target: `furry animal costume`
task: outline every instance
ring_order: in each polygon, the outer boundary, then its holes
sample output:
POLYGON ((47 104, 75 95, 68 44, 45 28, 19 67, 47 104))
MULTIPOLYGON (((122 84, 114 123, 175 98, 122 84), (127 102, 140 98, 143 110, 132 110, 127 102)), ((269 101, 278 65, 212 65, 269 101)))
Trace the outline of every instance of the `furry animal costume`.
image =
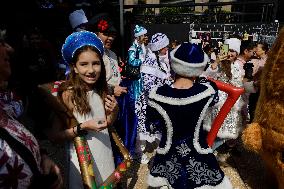
POLYGON ((278 183, 278 189, 284 189, 284 123, 284 28, 282 28, 270 52, 269 53, 267 61, 262 73, 260 95, 256 108, 254 121, 244 131, 242 137, 244 144, 248 149, 257 153, 261 156, 263 160, 270 177, 275 178, 274 183, 278 183))

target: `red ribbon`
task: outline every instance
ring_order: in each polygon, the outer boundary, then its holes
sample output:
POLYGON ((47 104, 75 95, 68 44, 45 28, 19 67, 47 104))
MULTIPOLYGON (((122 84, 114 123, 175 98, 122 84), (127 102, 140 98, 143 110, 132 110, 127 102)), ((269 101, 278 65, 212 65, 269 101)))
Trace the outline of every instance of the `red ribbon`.
POLYGON ((221 82, 216 80, 210 79, 212 81, 217 85, 218 89, 227 93, 228 95, 228 97, 223 105, 220 110, 216 118, 215 118, 210 131, 209 132, 207 136, 207 142, 209 146, 212 146, 219 130, 227 115, 230 111, 231 109, 242 93, 244 93, 244 89, 239 87, 235 87, 231 85, 221 82))

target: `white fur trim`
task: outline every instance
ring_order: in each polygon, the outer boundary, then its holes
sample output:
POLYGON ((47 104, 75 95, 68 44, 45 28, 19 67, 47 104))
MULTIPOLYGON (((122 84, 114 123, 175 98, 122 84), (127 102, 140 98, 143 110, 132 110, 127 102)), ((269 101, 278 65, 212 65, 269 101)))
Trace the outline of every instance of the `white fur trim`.
POLYGON ((135 33, 134 36, 137 37, 138 37, 147 33, 147 31, 148 30, 144 29, 138 33, 135 33))
POLYGON ((200 146, 199 139, 199 134, 201 125, 206 113, 208 108, 214 97, 211 97, 206 104, 203 109, 198 120, 197 125, 194 132, 193 145, 197 152, 201 154, 206 154, 213 153, 213 151, 210 147, 205 149, 200 146))
POLYGON ((163 148, 158 147, 157 149, 157 153, 160 154, 166 154, 169 150, 171 148, 173 132, 172 123, 167 113, 161 106, 154 102, 150 100, 149 99, 148 104, 149 106, 157 110, 158 112, 163 118, 165 122, 167 130, 166 143, 165 147, 163 148))
POLYGON ((167 187, 171 189, 172 188, 168 182, 166 178, 162 177, 155 177, 150 174, 149 173, 147 180, 148 185, 152 187, 167 187))
POLYGON ((203 62, 199 63, 189 63, 176 58, 175 57, 174 55, 177 50, 180 47, 177 47, 177 48, 171 51, 170 53, 172 64, 171 62, 171 67, 175 73, 182 76, 189 77, 198 76, 202 74, 206 65, 209 61, 209 60, 208 56, 204 53, 204 58, 203 62))
POLYGON ((150 74, 162 79, 166 79, 167 78, 167 74, 164 72, 163 72, 161 68, 154 66, 146 65, 142 65, 140 69, 140 72, 147 74, 150 74))
POLYGON ((149 96, 150 99, 154 99, 160 102, 161 102, 172 105, 185 105, 193 103, 201 100, 215 93, 215 90, 209 85, 202 83, 202 84, 207 86, 208 88, 204 91, 203 92, 193 96, 185 98, 175 98, 163 96, 156 93, 157 89, 157 87, 151 90, 149 96))

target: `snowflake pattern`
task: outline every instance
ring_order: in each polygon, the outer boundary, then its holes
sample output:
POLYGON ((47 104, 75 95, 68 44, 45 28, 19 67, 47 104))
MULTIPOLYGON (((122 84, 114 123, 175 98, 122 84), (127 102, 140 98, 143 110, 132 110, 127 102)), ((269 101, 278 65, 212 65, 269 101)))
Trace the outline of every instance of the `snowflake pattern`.
POLYGON ((146 116, 145 118, 146 112, 147 104, 149 93, 153 88, 161 86, 164 84, 164 80, 156 77, 156 76, 148 74, 142 74, 143 82, 143 91, 141 95, 139 97, 135 105, 136 113, 138 117, 138 132, 145 133, 146 131, 145 124, 146 116))
POLYGON ((188 179, 194 181, 197 185, 202 183, 203 182, 206 184, 217 184, 221 179, 222 181, 222 175, 219 170, 209 169, 207 164, 197 161, 193 158, 190 158, 189 162, 186 166, 187 171, 189 176, 188 179))
POLYGON ((177 153, 183 157, 187 156, 191 151, 191 150, 186 143, 182 143, 180 146, 176 146, 177 152, 177 153))
POLYGON ((172 156, 170 160, 171 161, 166 161, 165 164, 159 164, 155 166, 152 167, 151 172, 151 173, 158 174, 164 177, 168 180, 170 184, 174 184, 177 179, 181 176, 180 171, 182 166, 181 165, 178 161, 177 157, 173 156, 172 156))

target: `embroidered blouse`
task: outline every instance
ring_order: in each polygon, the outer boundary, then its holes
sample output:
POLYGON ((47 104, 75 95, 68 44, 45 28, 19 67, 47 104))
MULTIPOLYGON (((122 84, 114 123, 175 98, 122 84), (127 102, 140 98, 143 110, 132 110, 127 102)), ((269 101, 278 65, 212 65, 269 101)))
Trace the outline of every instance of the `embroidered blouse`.
MULTIPOLYGON (((34 136, 18 121, 15 119, 21 114, 22 110, 21 102, 14 99, 13 93, 7 92, 0 92, 0 126, 8 131, 10 135, 27 147, 31 152, 34 156, 38 166, 39 170, 41 170, 40 167, 41 158, 40 157, 39 146, 34 136)), ((27 163, 9 146, 7 142, 0 137, 0 188, 11 188, 26 189, 30 185, 30 181, 33 174, 27 163)))

